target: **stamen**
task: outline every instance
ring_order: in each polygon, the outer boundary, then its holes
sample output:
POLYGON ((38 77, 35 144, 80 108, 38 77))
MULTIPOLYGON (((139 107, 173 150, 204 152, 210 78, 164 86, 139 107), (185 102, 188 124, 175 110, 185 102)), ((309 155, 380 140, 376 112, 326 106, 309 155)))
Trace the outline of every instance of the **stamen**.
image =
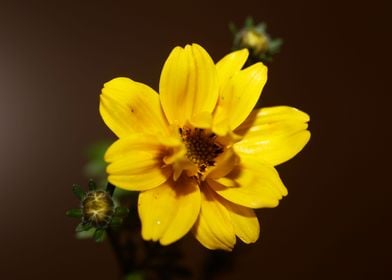
POLYGON ((200 174, 201 173, 205 172, 208 167, 215 165, 215 158, 224 151, 223 147, 215 141, 217 136, 213 133, 208 133, 203 129, 197 128, 193 129, 187 128, 179 128, 179 132, 185 144, 187 151, 186 155, 191 162, 198 166, 200 174))

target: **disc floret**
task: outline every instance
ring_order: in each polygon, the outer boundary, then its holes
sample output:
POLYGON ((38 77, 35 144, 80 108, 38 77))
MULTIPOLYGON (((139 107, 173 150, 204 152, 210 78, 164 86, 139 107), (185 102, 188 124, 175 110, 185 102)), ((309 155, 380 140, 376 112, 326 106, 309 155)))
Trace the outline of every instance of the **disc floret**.
POLYGON ((200 173, 205 172, 208 167, 215 165, 215 160, 224 150, 223 146, 216 141, 216 135, 203 129, 197 128, 192 129, 190 128, 180 128, 179 132, 184 143, 186 148, 186 155, 188 159, 198 167, 200 173))

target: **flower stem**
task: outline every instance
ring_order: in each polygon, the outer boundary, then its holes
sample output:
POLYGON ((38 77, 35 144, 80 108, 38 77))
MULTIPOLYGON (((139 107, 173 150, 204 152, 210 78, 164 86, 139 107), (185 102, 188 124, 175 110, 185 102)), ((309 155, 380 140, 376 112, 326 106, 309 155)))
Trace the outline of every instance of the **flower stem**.
POLYGON ((111 195, 109 196, 113 196, 113 194, 115 190, 116 187, 109 182, 107 184, 106 191, 111 195))
MULTIPOLYGON (((124 257, 124 249, 122 245, 120 243, 119 233, 114 231, 114 230, 109 227, 106 231, 107 235, 108 238, 111 244, 113 250, 116 256, 117 261, 120 267, 122 276, 125 275, 130 272, 131 268, 129 267, 130 265, 127 258, 124 257)), ((109 182, 108 182, 106 187, 106 191, 113 197, 114 192, 116 188, 114 185, 109 182)))

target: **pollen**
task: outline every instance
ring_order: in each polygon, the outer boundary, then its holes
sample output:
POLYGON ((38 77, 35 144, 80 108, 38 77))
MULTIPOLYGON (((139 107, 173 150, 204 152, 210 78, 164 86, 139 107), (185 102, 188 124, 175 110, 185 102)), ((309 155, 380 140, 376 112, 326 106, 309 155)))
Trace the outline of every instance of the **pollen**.
POLYGON ((179 132, 186 147, 187 152, 186 155, 189 160, 193 163, 198 166, 199 172, 203 173, 209 166, 214 166, 216 157, 222 153, 224 149, 216 140, 216 134, 207 132, 203 129, 196 128, 194 129, 184 128, 180 128, 179 132))

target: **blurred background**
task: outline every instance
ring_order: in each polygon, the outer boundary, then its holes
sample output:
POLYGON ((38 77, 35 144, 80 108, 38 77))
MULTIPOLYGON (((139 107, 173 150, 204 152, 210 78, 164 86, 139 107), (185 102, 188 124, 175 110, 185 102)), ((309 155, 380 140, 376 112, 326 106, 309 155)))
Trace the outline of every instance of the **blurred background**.
MULTIPOLYGON (((391 279, 391 220, 390 145, 391 116, 390 111, 390 40, 391 36, 390 9, 385 1, 200 1, 1 1, 0 18, 0 144, 1 160, 0 211, 0 279, 117 279, 119 270, 109 243, 97 244, 91 240, 77 240, 74 236, 75 220, 65 217, 65 210, 77 206, 78 202, 70 190, 73 183, 88 184, 82 170, 87 161, 86 150, 89 145, 100 139, 115 139, 103 123, 98 113, 99 95, 103 83, 117 76, 127 76, 157 88, 161 68, 173 46, 196 42, 205 47, 216 61, 230 51, 232 40, 228 27, 230 20, 239 27, 249 14, 257 21, 266 21, 270 35, 284 39, 283 49, 269 66, 269 79, 262 96, 263 106, 288 105, 299 108, 310 114, 311 141, 295 159, 277 167, 290 192, 278 208, 258 210, 262 226, 261 238, 255 245, 243 246, 238 244, 227 266, 210 279, 391 279)), ((197 280, 207 251, 191 236, 187 236, 184 243, 184 262, 190 264, 197 280)))

